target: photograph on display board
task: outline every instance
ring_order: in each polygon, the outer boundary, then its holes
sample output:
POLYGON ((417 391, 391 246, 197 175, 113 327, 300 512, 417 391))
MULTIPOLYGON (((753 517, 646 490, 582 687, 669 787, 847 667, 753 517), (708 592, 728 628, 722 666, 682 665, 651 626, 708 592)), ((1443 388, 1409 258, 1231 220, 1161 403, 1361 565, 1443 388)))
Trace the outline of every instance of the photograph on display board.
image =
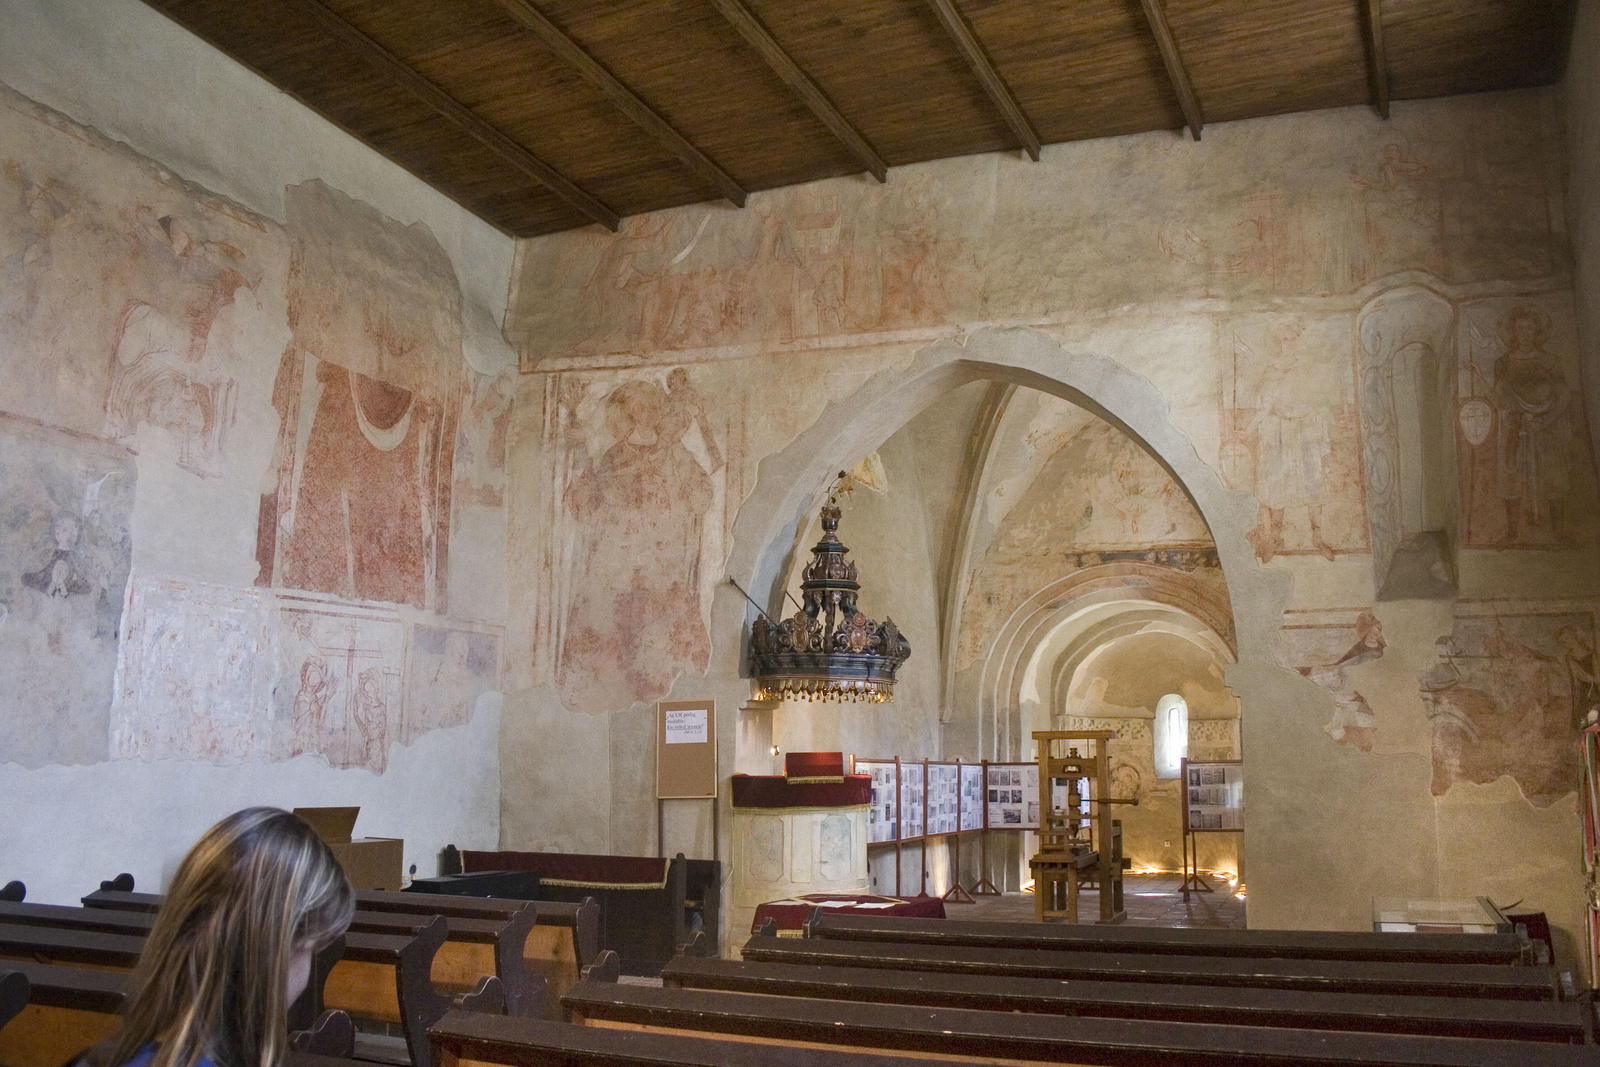
POLYGON ((895 816, 896 788, 895 764, 890 762, 855 761, 855 773, 871 775, 871 806, 869 812, 867 842, 872 844, 897 840, 897 821, 895 816))
POLYGON ((1186 804, 1188 829, 1195 831, 1231 831, 1243 829, 1243 768, 1241 763, 1188 763, 1185 769, 1186 804))
POLYGON ((923 837, 924 829, 923 824, 924 802, 923 790, 924 782, 924 766, 920 763, 901 763, 902 786, 901 791, 903 826, 900 840, 923 837))
POLYGON ((1001 829, 1037 829, 1039 822, 1038 799, 1038 766, 1034 763, 1021 764, 991 764, 988 768, 987 801, 989 827, 1001 829))
POLYGON ((960 765, 960 830, 964 832, 983 828, 984 802, 984 768, 980 765, 960 765))
POLYGON ((927 835, 942 835, 956 832, 958 827, 959 769, 956 764, 930 763, 927 767, 928 815, 926 831, 927 835))

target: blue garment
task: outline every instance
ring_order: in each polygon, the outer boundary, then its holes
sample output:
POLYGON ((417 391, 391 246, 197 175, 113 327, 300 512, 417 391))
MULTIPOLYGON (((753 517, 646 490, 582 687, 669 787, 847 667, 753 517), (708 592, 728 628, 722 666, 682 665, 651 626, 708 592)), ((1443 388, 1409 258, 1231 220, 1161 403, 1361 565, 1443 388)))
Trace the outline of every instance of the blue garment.
MULTIPOLYGON (((135 1057, 125 1063, 122 1067, 149 1067, 157 1048, 156 1044, 151 1044, 142 1049, 135 1057)), ((197 1062, 196 1067, 216 1067, 209 1057, 202 1056, 197 1062)))

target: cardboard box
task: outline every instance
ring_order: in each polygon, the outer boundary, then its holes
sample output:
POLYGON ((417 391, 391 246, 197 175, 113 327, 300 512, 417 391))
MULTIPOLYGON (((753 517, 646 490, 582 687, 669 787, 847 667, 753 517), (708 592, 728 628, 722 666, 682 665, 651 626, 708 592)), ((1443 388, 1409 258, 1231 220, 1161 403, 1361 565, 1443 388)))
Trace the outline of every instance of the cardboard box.
POLYGON ((312 826, 336 858, 356 890, 397 890, 402 889, 403 838, 372 838, 352 839, 351 834, 360 811, 360 807, 329 807, 325 808, 295 808, 294 813, 312 826))

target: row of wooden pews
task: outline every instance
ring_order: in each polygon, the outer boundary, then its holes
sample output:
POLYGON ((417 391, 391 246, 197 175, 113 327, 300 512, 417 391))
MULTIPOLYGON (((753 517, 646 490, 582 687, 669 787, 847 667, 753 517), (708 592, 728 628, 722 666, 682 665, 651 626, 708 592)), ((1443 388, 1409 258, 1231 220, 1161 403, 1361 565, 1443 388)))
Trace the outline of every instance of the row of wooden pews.
POLYGON ((682 955, 665 967, 663 989, 614 984, 615 962, 604 956, 563 999, 575 1023, 636 1033, 742 1039, 776 1046, 955 1058, 984 1063, 1333 1065, 1600 1065, 1594 999, 1552 968, 1538 947, 1519 936, 1160 930, 846 916, 820 912, 798 940, 766 930, 749 940, 739 961, 682 955))
MULTIPOLYGON (((358 892, 356 917, 344 938, 319 955, 307 993, 290 1013, 296 1050, 353 1055, 368 1061, 434 1066, 426 1030, 453 1008, 516 1017, 560 1011, 558 998, 598 950, 597 910, 593 902, 552 903, 358 892), (399 1037, 386 1041, 380 1031, 398 1029, 399 1037), (349 1017, 364 1020, 358 1034, 349 1017)), ((161 898, 134 892, 126 877, 107 883, 77 908, 26 903, 24 889, 0 897, 0 976, 0 982, 25 982, 28 999, 0 1031, 0 1063, 8 1067, 58 1067, 74 1054, 112 1034, 129 990, 129 982, 161 898)))

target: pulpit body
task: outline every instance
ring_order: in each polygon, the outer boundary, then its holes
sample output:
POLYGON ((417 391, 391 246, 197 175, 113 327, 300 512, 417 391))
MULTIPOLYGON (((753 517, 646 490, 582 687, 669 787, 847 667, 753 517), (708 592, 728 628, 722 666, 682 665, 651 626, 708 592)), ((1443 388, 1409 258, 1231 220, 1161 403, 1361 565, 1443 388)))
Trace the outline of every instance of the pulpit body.
POLYGON ((732 904, 728 929, 735 932, 748 930, 758 904, 813 893, 860 893, 868 891, 867 826, 871 784, 869 775, 843 775, 842 755, 838 756, 838 775, 816 773, 812 768, 802 777, 736 775, 732 776, 733 846, 732 904))

